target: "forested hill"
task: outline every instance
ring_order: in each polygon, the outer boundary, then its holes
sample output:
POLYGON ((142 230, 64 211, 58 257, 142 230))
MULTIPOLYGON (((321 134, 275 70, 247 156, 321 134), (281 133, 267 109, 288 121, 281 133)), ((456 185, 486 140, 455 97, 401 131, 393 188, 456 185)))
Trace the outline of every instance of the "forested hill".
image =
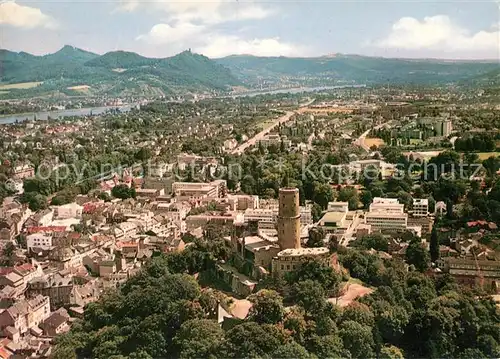
POLYGON ((35 56, 24 52, 18 53, 0 49, 0 62, 1 66, 0 83, 8 84, 32 82, 44 82, 41 86, 32 89, 16 90, 10 89, 10 92, 24 92, 31 95, 57 91, 76 96, 84 85, 86 94, 101 94, 116 95, 135 94, 154 95, 181 93, 190 91, 227 90, 241 83, 231 73, 228 69, 204 56, 187 51, 172 57, 159 59, 147 58, 132 52, 118 51, 106 53, 102 56, 66 45, 56 53, 42 56, 35 56), (76 91, 70 88, 79 87, 76 91))
POLYGON ((497 68, 491 71, 484 74, 482 74, 478 76, 473 79, 475 84, 488 86, 499 87, 500 85, 500 64, 497 68))
MULTIPOLYGON (((154 257, 140 272, 115 291, 106 292, 98 302, 86 305, 84 318, 73 323, 70 332, 56 338, 56 345, 51 354, 52 359, 108 358, 152 359, 157 358, 187 359, 194 358, 294 358, 301 359, 340 358, 365 359, 441 358, 474 359, 498 358, 500 354, 500 313, 491 299, 457 285, 451 277, 445 276, 434 279, 420 272, 407 270, 403 262, 395 258, 382 259, 377 255, 355 249, 346 249, 338 253, 340 261, 353 277, 365 280, 375 288, 372 293, 342 308, 326 299, 342 290, 341 282, 346 274, 342 274, 318 262, 306 262, 284 277, 270 277, 258 284, 262 289, 247 298, 253 305, 244 320, 233 318, 220 323, 216 320, 218 304, 229 309, 234 299, 205 286, 212 283, 225 287, 214 275, 217 261, 230 259, 230 249, 224 239, 216 237, 196 241, 182 252, 154 257), (194 272, 205 285, 203 290, 195 279, 194 272)), ((414 238, 405 253, 425 253, 419 238, 414 238)))
POLYGON ((238 55, 217 59, 216 61, 228 68, 237 76, 244 81, 251 82, 256 80, 265 81, 273 81, 280 78, 286 78, 291 81, 314 82, 322 82, 326 84, 333 81, 342 81, 368 84, 389 82, 402 84, 411 83, 433 85, 453 82, 476 77, 499 68, 498 62, 493 61, 465 61, 397 59, 337 54, 339 55, 310 58, 272 57, 258 57, 247 55, 238 55))
POLYGON ((55 53, 42 56, 37 56, 22 52, 18 53, 0 49, 0 85, 39 82, 44 84, 30 88, 24 85, 0 91, 0 98, 24 97, 59 94, 73 96, 109 95, 113 96, 132 95, 154 96, 204 91, 226 92, 233 87, 243 85, 249 88, 283 86, 289 87, 352 84, 404 84, 437 85, 456 83, 476 85, 488 84, 491 76, 499 71, 499 62, 390 59, 352 55, 340 55, 311 58, 261 57, 246 55, 236 55, 214 60, 187 50, 170 58, 148 58, 132 52, 115 51, 100 55, 70 46, 65 46, 55 53))

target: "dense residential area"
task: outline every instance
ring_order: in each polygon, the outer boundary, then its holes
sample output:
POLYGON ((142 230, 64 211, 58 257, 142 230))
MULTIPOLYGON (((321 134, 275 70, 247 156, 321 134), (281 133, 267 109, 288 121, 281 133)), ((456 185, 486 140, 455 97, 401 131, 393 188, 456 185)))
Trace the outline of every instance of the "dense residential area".
POLYGON ((203 357, 342 358, 418 358, 425 357, 492 358, 500 356, 500 165, 499 100, 493 91, 402 87, 344 88, 242 97, 171 100, 154 98, 129 110, 55 118, 22 120, 0 126, 0 240, 2 245, 0 280, 0 355, 4 358, 199 358, 203 357))
POLYGON ((172 0, 50 1, 0 0, 0 359, 500 359, 500 1, 336 1, 172 0))

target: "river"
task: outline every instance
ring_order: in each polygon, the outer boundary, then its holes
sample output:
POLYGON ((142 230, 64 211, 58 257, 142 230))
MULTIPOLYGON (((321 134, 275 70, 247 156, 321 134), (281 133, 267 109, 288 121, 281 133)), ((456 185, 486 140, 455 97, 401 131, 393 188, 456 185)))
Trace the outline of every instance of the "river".
POLYGON ((50 116, 50 118, 55 119, 67 117, 72 117, 77 116, 77 117, 93 115, 100 115, 106 112, 110 111, 117 110, 121 112, 126 112, 130 111, 132 105, 125 105, 121 106, 107 106, 88 108, 72 109, 52 111, 44 111, 36 113, 15 114, 4 117, 0 117, 0 124, 8 124, 18 122, 22 122, 27 120, 31 120, 35 119, 35 115, 37 120, 47 120, 50 116))
MULTIPOLYGON (((32 120, 36 117, 37 120, 47 120, 49 117, 55 119, 67 117, 98 115, 102 114, 108 111, 117 110, 121 112, 127 112, 136 105, 132 105, 112 106, 108 106, 89 108, 74 109, 51 111, 44 111, 36 113, 29 113, 8 115, 4 117, 0 117, 0 124, 9 124, 17 122, 22 122, 28 120, 32 120)), ((252 97, 267 94, 290 93, 294 94, 296 93, 322 91, 335 89, 348 88, 350 87, 355 88, 364 87, 367 85, 346 85, 342 86, 305 87, 269 90, 251 92, 247 92, 226 96, 217 97, 220 98, 245 97, 245 96, 252 97)))

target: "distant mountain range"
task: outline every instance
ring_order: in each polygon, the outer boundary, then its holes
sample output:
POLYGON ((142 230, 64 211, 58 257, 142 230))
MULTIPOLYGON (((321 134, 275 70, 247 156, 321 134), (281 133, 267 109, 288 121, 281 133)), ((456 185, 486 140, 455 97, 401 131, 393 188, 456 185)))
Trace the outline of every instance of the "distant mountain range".
POLYGON ((497 68, 493 70, 479 75, 472 79, 473 80, 468 82, 478 86, 493 87, 499 87, 500 85, 500 67, 497 67, 497 68))
POLYGON ((232 86, 241 85, 240 81, 226 68, 204 56, 186 51, 172 57, 160 59, 147 58, 132 52, 118 51, 106 53, 102 56, 66 45, 56 53, 42 56, 35 56, 24 52, 18 53, 0 49, 0 76, 1 83, 43 82, 43 85, 34 88, 16 91, 24 93, 40 93, 57 91, 67 95, 93 95, 104 94, 120 96, 127 95, 160 95, 213 90, 226 91, 232 86))
POLYGON ((259 57, 247 55, 235 55, 217 59, 210 59, 205 56, 186 51, 172 57, 158 59, 144 57, 133 52, 115 51, 100 55, 66 45, 58 52, 42 56, 37 56, 22 52, 18 53, 0 49, 0 97, 32 96, 49 94, 72 95, 109 95, 114 96, 137 95, 152 96, 207 91, 225 92, 236 86, 253 88, 265 85, 313 86, 352 83, 361 84, 410 83, 432 85, 468 81, 481 84, 488 83, 488 77, 500 73, 499 63, 492 61, 461 61, 392 59, 338 54, 313 58, 259 57), (27 89, 13 89, 3 90, 1 84, 44 82, 39 86, 27 89))
POLYGON ((232 73, 242 80, 247 82, 260 81, 272 81, 278 79, 285 79, 289 81, 310 81, 325 82, 329 80, 369 84, 396 83, 400 84, 409 83, 430 85, 447 83, 470 79, 500 68, 499 62, 491 61, 461 61, 426 59, 397 59, 351 55, 336 54, 313 58, 259 57, 244 55, 235 55, 216 60, 221 64, 230 69, 232 73))

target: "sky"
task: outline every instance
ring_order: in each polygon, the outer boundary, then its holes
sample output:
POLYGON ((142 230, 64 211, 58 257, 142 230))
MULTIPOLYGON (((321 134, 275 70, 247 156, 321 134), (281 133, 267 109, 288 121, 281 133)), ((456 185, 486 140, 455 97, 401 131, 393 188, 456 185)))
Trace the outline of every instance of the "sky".
POLYGON ((167 57, 188 49, 215 58, 236 54, 250 54, 258 56, 319 56, 340 53, 403 58, 500 59, 500 1, 420 0, 361 0, 309 0, 275 0, 269 1, 243 0, 50 0, 14 1, 0 1, 0 48, 40 55, 55 52, 66 44, 101 54, 118 50, 133 51, 149 57, 167 57))

